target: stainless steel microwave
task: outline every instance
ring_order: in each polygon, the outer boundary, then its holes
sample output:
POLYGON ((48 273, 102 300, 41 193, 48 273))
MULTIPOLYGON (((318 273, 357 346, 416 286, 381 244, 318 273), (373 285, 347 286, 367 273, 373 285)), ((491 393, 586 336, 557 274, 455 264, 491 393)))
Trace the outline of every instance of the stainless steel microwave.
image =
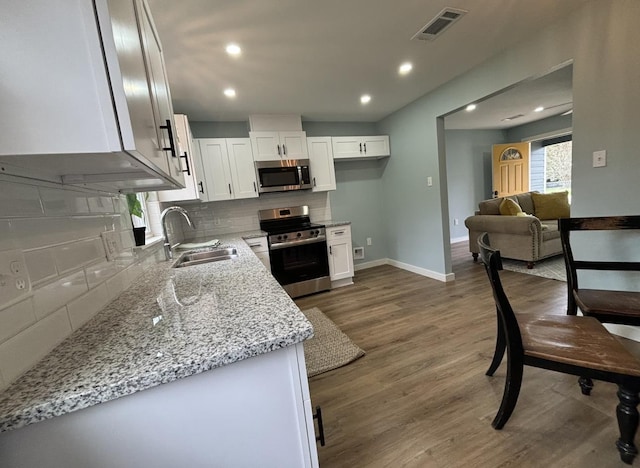
POLYGON ((311 189, 312 187, 308 158, 299 160, 256 161, 255 164, 259 193, 278 192, 297 190, 311 189))

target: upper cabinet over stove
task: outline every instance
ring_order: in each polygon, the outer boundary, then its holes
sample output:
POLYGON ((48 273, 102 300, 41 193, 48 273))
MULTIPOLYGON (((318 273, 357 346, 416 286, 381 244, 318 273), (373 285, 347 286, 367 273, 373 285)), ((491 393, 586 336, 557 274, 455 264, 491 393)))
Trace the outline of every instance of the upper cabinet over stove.
POLYGON ((145 0, 71 0, 63 2, 6 0, 0 20, 3 42, 2 107, 0 111, 0 162, 4 173, 113 191, 136 191, 184 187, 184 180, 175 138, 176 133, 170 94, 160 40, 145 0))

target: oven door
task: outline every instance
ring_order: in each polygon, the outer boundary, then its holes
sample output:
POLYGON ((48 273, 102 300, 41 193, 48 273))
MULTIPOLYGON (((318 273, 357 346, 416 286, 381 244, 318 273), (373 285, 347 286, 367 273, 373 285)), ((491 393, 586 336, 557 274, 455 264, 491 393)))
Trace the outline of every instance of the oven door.
POLYGON ((271 272, 278 282, 283 286, 329 277, 329 270, 327 248, 326 240, 319 240, 318 242, 298 244, 280 245, 275 249, 270 249, 270 254, 271 272))

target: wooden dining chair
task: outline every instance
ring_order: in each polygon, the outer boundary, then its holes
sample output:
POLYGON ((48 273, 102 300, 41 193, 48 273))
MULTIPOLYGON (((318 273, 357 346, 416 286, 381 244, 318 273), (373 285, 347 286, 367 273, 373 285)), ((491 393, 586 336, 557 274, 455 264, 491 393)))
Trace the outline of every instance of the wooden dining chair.
MULTIPOLYGON (((640 291, 635 292, 600 289, 581 289, 578 285, 578 271, 582 270, 603 271, 640 271, 640 262, 624 261, 597 261, 575 260, 571 244, 571 233, 578 231, 589 231, 638 230, 640 235, 640 216, 610 216, 606 217, 584 217, 564 218, 559 220, 559 227, 567 275, 568 297, 567 315, 576 315, 579 308, 585 316, 591 316, 603 323, 623 324, 636 326, 640 325, 640 291)), ((594 385, 589 379, 581 377, 579 381, 583 393, 589 395, 594 385)))
POLYGON ((616 443, 622 461, 630 465, 638 452, 634 442, 639 420, 637 406, 640 401, 640 362, 612 335, 595 318, 567 315, 546 315, 516 316, 503 289, 499 274, 502 267, 500 253, 490 247, 488 234, 484 233, 479 239, 480 255, 485 267, 492 288, 497 314, 498 332, 506 346, 507 360, 507 374, 502 401, 492 424, 495 429, 502 429, 514 411, 521 387, 524 365, 610 382, 617 384, 619 403, 616 410, 620 436, 616 443))

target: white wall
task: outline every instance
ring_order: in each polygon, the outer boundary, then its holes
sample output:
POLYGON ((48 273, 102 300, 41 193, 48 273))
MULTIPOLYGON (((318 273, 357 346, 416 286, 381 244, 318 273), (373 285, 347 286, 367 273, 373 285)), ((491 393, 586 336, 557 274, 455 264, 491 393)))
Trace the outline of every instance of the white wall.
POLYGON ((130 219, 125 198, 108 194, 67 189, 56 185, 0 176, 0 251, 17 249, 23 252, 28 272, 33 286, 31 296, 9 307, 0 306, 0 389, 5 387, 44 356, 65 338, 78 329, 125 289, 143 272, 144 268, 162 258, 155 255, 156 249, 150 248, 135 255, 130 219), (119 248, 117 261, 108 262, 99 234, 106 230, 115 230, 118 234, 119 248))

